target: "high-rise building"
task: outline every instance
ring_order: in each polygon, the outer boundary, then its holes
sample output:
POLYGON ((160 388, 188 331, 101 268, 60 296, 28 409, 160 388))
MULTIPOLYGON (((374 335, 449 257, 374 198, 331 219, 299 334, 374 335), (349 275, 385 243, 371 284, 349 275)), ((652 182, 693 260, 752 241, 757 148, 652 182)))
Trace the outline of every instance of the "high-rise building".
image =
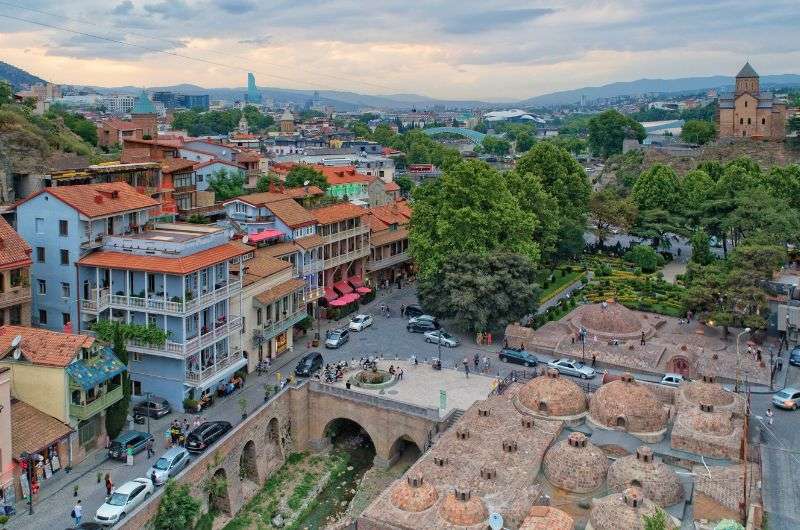
POLYGON ((262 101, 262 97, 256 85, 255 79, 253 73, 248 73, 247 91, 245 95, 245 102, 249 104, 260 104, 262 101))

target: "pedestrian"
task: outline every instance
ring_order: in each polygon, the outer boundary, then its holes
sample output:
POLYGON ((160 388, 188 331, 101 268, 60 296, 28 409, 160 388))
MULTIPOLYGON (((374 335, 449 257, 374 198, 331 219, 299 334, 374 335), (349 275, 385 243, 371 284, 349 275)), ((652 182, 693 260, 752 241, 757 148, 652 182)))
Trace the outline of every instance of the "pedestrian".
POLYGON ((398 379, 401 380, 403 379, 404 371, 401 367, 398 372, 398 379))
POLYGON ((188 433, 190 429, 190 424, 188 418, 184 418, 183 423, 183 431, 184 433, 188 433))
POLYGON ((465 359, 464 357, 463 364, 466 378, 469 378, 469 363, 466 357, 465 359))
POLYGON ((508 348, 508 343, 507 338, 504 338, 503 344, 503 348, 506 349, 508 348))
MULTIPOLYGON (((153 440, 148 440, 146 443, 147 457, 148 459, 153 457, 155 453, 154 451, 153 444, 153 440)), ((187 430, 188 432, 188 427, 187 430)))
POLYGON ((593 369, 596 365, 596 355, 594 354, 592 354, 592 359, 591 366, 593 369))
POLYGON ((107 496, 110 497, 112 493, 113 487, 113 483, 110 477, 110 474, 106 473, 105 478, 105 485, 107 493, 107 496))
POLYGON ((401 317, 404 317, 405 315, 405 305, 403 304, 401 304, 400 309, 400 313, 401 317))
POLYGON ((473 359, 473 363, 476 370, 476 372, 479 365, 480 359, 480 358, 478 353, 475 353, 473 359))
POLYGON ((766 414, 767 420, 769 425, 772 426, 773 424, 773 418, 774 414, 772 410, 771 406, 767 408, 766 414))
POLYGON ((763 361, 762 360, 762 352, 760 348, 759 347, 756 351, 756 360, 759 362, 763 361))
POLYGON ((641 332, 640 345, 644 346, 646 345, 645 332, 643 331, 641 332))
POLYGON ((80 525, 82 517, 82 511, 81 500, 77 500, 77 501, 72 510, 71 516, 74 520, 76 527, 80 525))
POLYGON ((493 341, 491 332, 487 332, 485 336, 486 337, 486 341, 488 345, 492 345, 493 341))
POLYGON ((152 482, 154 487, 156 486, 156 473, 154 469, 151 473, 151 474, 150 478, 152 482))

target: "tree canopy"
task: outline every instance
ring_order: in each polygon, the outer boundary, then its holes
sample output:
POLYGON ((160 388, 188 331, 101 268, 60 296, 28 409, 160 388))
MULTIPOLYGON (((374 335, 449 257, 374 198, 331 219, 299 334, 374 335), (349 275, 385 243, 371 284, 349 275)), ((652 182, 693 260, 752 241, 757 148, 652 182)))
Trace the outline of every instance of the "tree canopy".
POLYGON ((199 109, 193 109, 185 111, 179 111, 174 114, 172 128, 186 130, 190 136, 215 135, 225 135, 236 129, 242 116, 246 117, 250 131, 261 131, 273 125, 274 121, 272 117, 261 113, 256 107, 248 105, 243 110, 233 109, 204 111, 199 109))
POLYGON ((681 137, 686 142, 702 145, 714 139, 716 132, 714 124, 708 121, 694 119, 685 122, 682 128, 681 137))
POLYGON ((307 181, 310 186, 316 186, 326 191, 329 185, 324 175, 319 171, 308 165, 296 165, 286 174, 285 185, 290 188, 304 187, 307 181))
POLYGON ((224 201, 245 194, 244 185, 244 177, 239 172, 229 171, 221 169, 215 172, 208 180, 209 187, 215 194, 215 201, 224 201))
POLYGON ((627 138, 633 138, 641 143, 647 137, 643 125, 632 119, 612 109, 603 112, 591 118, 588 123, 589 145, 593 152, 599 156, 605 158, 622 152, 623 140, 627 138))
POLYGON ((589 204, 589 211, 594 222, 595 231, 600 247, 605 246, 605 241, 611 232, 612 227, 617 227, 622 230, 627 231, 633 224, 637 217, 638 211, 635 205, 630 199, 620 197, 619 193, 612 188, 608 187, 592 194, 589 204))
POLYGON ((679 204, 678 197, 678 182, 676 173, 671 167, 660 164, 656 164, 640 175, 633 186, 632 195, 633 199, 640 210, 662 209, 668 211, 675 211, 679 204))

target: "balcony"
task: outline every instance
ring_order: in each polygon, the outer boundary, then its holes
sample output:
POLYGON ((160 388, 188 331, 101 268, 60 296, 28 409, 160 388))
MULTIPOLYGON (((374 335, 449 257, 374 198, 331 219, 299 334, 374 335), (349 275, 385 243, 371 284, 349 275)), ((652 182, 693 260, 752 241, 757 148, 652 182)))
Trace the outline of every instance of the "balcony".
POLYGON ((110 303, 109 294, 110 294, 108 289, 96 289, 92 289, 92 295, 90 299, 80 299, 80 310, 89 313, 98 313, 108 308, 110 303))
POLYGON ((337 233, 325 235, 322 236, 326 244, 327 243, 332 243, 355 236, 369 233, 369 226, 365 224, 360 226, 347 230, 337 232, 337 233))
POLYGON ((311 287, 305 287, 303 293, 303 301, 307 303, 314 301, 324 296, 324 288, 320 287, 313 288, 311 287))
POLYGON ((242 350, 238 346, 232 348, 229 354, 226 358, 219 361, 215 364, 198 372, 186 371, 185 376, 188 383, 198 385, 213 377, 224 370, 235 364, 243 359, 242 350))
POLYGON ((315 273, 320 272, 324 269, 324 264, 322 259, 315 259, 307 263, 305 263, 302 268, 302 273, 303 275, 315 273))
POLYGON ((130 339, 127 343, 128 350, 156 355, 182 359, 188 356, 198 352, 204 348, 211 345, 235 332, 240 331, 242 326, 242 321, 241 317, 233 317, 228 321, 203 334, 192 338, 184 342, 179 342, 167 341, 162 345, 153 345, 130 339))
POLYGON ((370 250, 367 244, 363 248, 328 258, 324 259, 324 269, 329 269, 335 267, 344 263, 348 263, 357 259, 369 256, 370 250))
POLYGON ((32 296, 30 285, 18 285, 20 286, 10 288, 9 290, 0 293, 0 307, 5 307, 19 304, 31 301, 32 296))
POLYGON ((70 415, 80 421, 83 421, 94 416, 120 400, 123 396, 123 387, 120 385, 114 389, 105 393, 88 403, 78 404, 70 402, 70 415))
POLYGON ((389 267, 411 260, 411 255, 407 252, 403 252, 378 260, 368 260, 366 267, 369 272, 383 269, 389 267))
POLYGON ((288 329, 305 318, 307 314, 305 307, 300 307, 295 312, 288 314, 285 318, 273 322, 269 322, 260 327, 260 331, 265 338, 270 338, 288 329))

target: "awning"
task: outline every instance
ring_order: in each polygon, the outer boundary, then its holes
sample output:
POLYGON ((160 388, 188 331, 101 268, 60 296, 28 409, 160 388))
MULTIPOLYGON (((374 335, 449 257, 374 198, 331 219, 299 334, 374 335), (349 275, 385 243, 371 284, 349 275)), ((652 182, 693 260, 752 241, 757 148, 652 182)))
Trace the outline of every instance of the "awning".
POLYGON ((363 279, 359 276, 352 276, 348 278, 348 282, 354 287, 356 288, 363 287, 363 279))
POLYGON ((279 230, 272 229, 268 229, 254 234, 248 235, 248 241, 254 243, 263 241, 268 239, 272 239, 281 237, 285 234, 279 230))
POLYGON ((339 282, 334 283, 334 288, 338 291, 343 295, 353 292, 353 288, 344 280, 339 282))
POLYGON ((360 295, 353 293, 349 293, 343 295, 335 300, 330 302, 330 305, 334 307, 340 307, 346 305, 355 301, 359 299, 360 295))
POLYGON ((367 287, 358 287, 356 290, 357 293, 362 294, 366 294, 372 292, 372 289, 367 287))
POLYGON ((126 370, 125 365, 115 356, 110 348, 107 347, 102 349, 98 357, 89 360, 83 359, 74 361, 66 367, 66 371, 71 378, 73 382, 79 386, 84 390, 89 390, 107 381, 126 370))
POLYGON ((337 294, 332 287, 330 287, 326 286, 325 288, 324 286, 325 297, 329 303, 339 298, 337 294))

